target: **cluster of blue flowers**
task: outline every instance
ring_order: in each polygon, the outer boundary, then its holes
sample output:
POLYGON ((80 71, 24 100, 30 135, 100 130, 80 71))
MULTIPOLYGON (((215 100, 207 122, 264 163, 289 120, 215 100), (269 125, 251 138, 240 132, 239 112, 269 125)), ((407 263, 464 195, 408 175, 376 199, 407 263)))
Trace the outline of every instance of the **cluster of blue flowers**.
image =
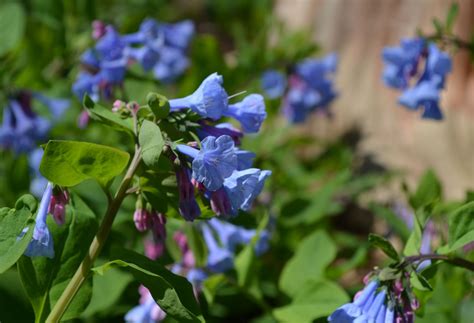
POLYGON ((186 20, 174 24, 162 23, 152 19, 145 19, 136 33, 121 35, 111 26, 106 26, 99 22, 95 22, 93 35, 98 41, 93 48, 87 50, 81 57, 81 62, 83 69, 79 74, 73 86, 73 91, 80 100, 86 93, 94 100, 98 100, 101 96, 106 99, 112 99, 115 88, 123 85, 125 74, 129 65, 137 61, 146 72, 152 71, 155 78, 163 82, 170 82, 182 74, 190 64, 186 52, 194 33, 194 26, 193 22, 186 20))
POLYGON ((372 279, 363 290, 357 293, 353 302, 342 305, 331 314, 328 318, 328 322, 341 323, 365 322, 388 323, 394 323, 403 322, 412 323, 414 320, 414 311, 420 306, 412 291, 410 285, 410 275, 406 272, 404 276, 393 281, 385 281, 383 287, 378 279, 372 279))
POLYGON ((422 110, 422 118, 438 120, 442 119, 443 115, 439 106, 440 92, 444 87, 446 75, 452 70, 452 63, 450 58, 447 53, 441 51, 436 45, 421 38, 416 38, 412 39, 402 39, 400 47, 388 47, 383 49, 383 59, 386 64, 383 74, 383 79, 386 85, 403 91, 399 99, 399 103, 411 110, 422 110))
POLYGON ((271 171, 252 168, 254 154, 236 147, 244 133, 254 133, 258 131, 266 117, 265 106, 263 96, 256 94, 247 95, 240 103, 228 104, 228 96, 222 85, 222 77, 215 73, 207 77, 194 93, 184 98, 169 100, 171 111, 178 111, 182 109, 190 109, 202 117, 201 124, 198 134, 202 140, 200 149, 187 145, 180 144, 176 147, 179 152, 192 160, 191 168, 187 168, 187 159, 182 161, 182 166, 176 170, 180 199, 179 203, 181 215, 188 221, 192 221, 200 215, 200 210, 195 198, 195 185, 211 202, 211 207, 217 215, 236 215, 239 210, 248 211, 251 207, 252 203, 262 190, 265 180, 271 175, 271 171), (243 132, 228 124, 209 124, 225 116, 234 118, 241 124, 243 132))
POLYGON ((340 323, 365 322, 395 323, 395 315, 393 307, 388 306, 385 304, 386 300, 386 290, 377 291, 379 284, 378 280, 374 280, 369 283, 359 295, 358 294, 353 302, 343 305, 330 315, 328 319, 329 322, 340 323))
POLYGON ((337 65, 337 56, 333 53, 321 59, 306 59, 296 64, 291 69, 288 78, 281 72, 274 70, 268 70, 262 75, 261 84, 262 88, 270 99, 277 98, 283 96, 283 112, 287 118, 292 123, 303 123, 312 112, 321 112, 329 115, 329 104, 336 98, 337 94, 333 87, 333 82, 330 76, 335 73, 337 65))

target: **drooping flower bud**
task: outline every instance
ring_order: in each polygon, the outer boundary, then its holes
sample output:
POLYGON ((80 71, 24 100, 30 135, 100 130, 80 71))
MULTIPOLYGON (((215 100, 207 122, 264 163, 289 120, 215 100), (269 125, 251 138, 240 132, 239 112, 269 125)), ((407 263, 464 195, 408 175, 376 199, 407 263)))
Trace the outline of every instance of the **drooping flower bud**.
POLYGON ((58 225, 63 225, 65 221, 66 206, 69 202, 69 194, 67 190, 59 188, 54 188, 53 193, 49 206, 48 211, 53 217, 53 218, 58 225))

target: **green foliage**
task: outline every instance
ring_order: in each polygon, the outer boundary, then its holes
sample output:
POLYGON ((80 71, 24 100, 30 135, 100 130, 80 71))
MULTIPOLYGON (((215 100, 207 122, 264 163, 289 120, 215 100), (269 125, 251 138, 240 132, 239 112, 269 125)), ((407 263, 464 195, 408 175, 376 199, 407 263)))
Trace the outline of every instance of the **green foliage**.
POLYGON ((336 255, 336 247, 327 233, 323 231, 316 231, 304 239, 299 245, 294 255, 285 266, 280 277, 279 286, 282 291, 291 296, 295 296, 308 281, 320 279, 324 277, 324 272, 326 268, 334 259, 336 255))
POLYGON ((388 256, 394 260, 399 260, 399 256, 396 250, 390 242, 384 238, 378 235, 374 234, 369 234, 369 242, 374 246, 379 248, 388 256))
MULTIPOLYGON (((23 255, 18 262, 18 268, 21 279, 34 310, 37 322, 43 322, 56 302, 88 250, 98 226, 98 220, 87 205, 76 195, 72 193, 70 206, 67 207, 66 223, 62 226, 57 226, 50 217, 48 223, 54 242, 55 258, 51 259, 43 257, 30 258, 23 255)), ((79 317, 90 301, 92 290, 92 282, 90 278, 81 288, 63 317, 65 320, 79 317)))
POLYGON ((282 322, 312 322, 316 319, 330 315, 336 308, 349 301, 348 297, 344 290, 336 284, 330 281, 324 280, 308 280, 305 284, 293 299, 292 303, 286 306, 275 309, 273 313, 276 318, 282 322))
POLYGON ((92 119, 96 120, 116 130, 123 131, 132 134, 134 133, 133 121, 128 118, 122 118, 119 114, 115 113, 108 109, 94 102, 90 97, 86 95, 83 102, 84 106, 89 113, 92 119))
POLYGON ((442 190, 440 182, 432 170, 428 170, 422 177, 420 181, 414 194, 410 196, 410 203, 414 210, 419 208, 438 201, 442 198, 442 190))
POLYGON ((18 259, 22 256, 32 238, 33 233, 33 229, 35 222, 32 216, 36 209, 36 202, 34 198, 28 194, 19 199, 15 208, 16 209, 0 208, 0 273, 3 273, 16 263, 18 259), (22 233, 25 229, 26 233, 22 234, 22 233))
POLYGON ((0 7, 0 56, 3 56, 14 48, 22 38, 24 33, 26 23, 25 14, 23 7, 18 3, 12 2, 3 3, 0 7))
POLYGON ((453 211, 452 213, 448 215, 449 225, 449 234, 448 245, 440 248, 440 252, 444 253, 448 253, 456 250, 473 241, 474 239, 474 202, 470 202, 453 211))
POLYGON ((121 173, 128 164, 129 154, 114 148, 91 143, 68 141, 60 141, 50 140, 46 146, 40 168, 42 175, 55 184, 67 187, 76 185, 88 179, 96 179, 102 186, 107 186, 113 178, 121 173))
POLYGON ((124 250, 115 252, 121 259, 114 260, 93 269, 97 273, 103 275, 109 268, 118 267, 128 271, 141 283, 149 289, 155 300, 170 316, 182 322, 197 322, 204 321, 200 313, 198 304, 196 302, 190 283, 184 278, 169 271, 159 264, 135 252, 124 250))
POLYGON ((163 148, 165 144, 162 136, 160 128, 154 123, 148 120, 144 120, 140 128, 139 137, 138 136, 139 143, 142 148, 142 156, 144 163, 148 166, 153 169, 158 165, 160 156, 163 148))

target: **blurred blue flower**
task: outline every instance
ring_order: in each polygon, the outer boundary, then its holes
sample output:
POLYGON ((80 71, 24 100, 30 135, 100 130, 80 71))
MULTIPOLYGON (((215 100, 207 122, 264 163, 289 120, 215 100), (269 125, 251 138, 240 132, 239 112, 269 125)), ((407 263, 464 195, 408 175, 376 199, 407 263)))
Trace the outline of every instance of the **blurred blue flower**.
POLYGON ((282 73, 276 70, 267 70, 262 74, 261 81, 261 86, 266 95, 271 99, 274 99, 280 97, 284 94, 287 84, 286 76, 282 73))
POLYGON ((140 304, 136 306, 126 313, 125 318, 125 322, 130 323, 154 323, 159 322, 165 319, 166 314, 159 306, 155 301, 152 296, 150 292, 147 288, 140 284, 139 291, 141 297, 139 302, 140 304))
POLYGON ((336 54, 330 54, 323 58, 319 59, 308 58, 295 65, 294 72, 289 79, 289 88, 283 102, 283 111, 288 120, 293 123, 302 123, 313 111, 320 111, 329 116, 329 104, 338 96, 333 87, 333 83, 331 76, 335 73, 338 59, 336 54))
POLYGON ((52 125, 52 121, 46 119, 36 114, 33 108, 33 99, 41 103, 47 107, 51 115, 53 121, 58 121, 69 106, 70 101, 66 99, 57 99, 49 97, 37 92, 22 90, 16 95, 11 97, 3 111, 3 120, 0 129, 0 146, 6 149, 11 149, 17 153, 28 153, 35 149, 38 142, 46 140, 50 129, 52 125))
POLYGON ((160 23, 153 19, 146 19, 141 25, 139 31, 136 33, 123 36, 123 39, 130 44, 140 44, 144 47, 130 47, 128 50, 130 57, 137 61, 141 64, 145 71, 153 70, 154 76, 162 82, 168 82, 172 81, 182 74, 189 65, 189 60, 186 53, 187 48, 194 34, 194 22, 187 20, 172 24, 160 23))
POLYGON ((218 75, 217 73, 213 73, 205 79, 194 93, 184 98, 168 100, 172 111, 176 111, 181 109, 190 108, 191 110, 205 118, 210 118, 214 120, 221 118, 228 108, 228 96, 225 90, 222 86, 223 82, 222 76, 218 75))
POLYGON ((387 47, 383 49, 382 55, 383 59, 386 64, 383 74, 383 79, 386 85, 392 87, 400 89, 404 89, 408 87, 410 78, 416 75, 418 71, 418 67, 420 60, 425 48, 425 40, 421 38, 415 38, 413 39, 402 39, 399 47, 387 47))
POLYGON ((228 249, 223 246, 219 245, 210 227, 206 225, 202 226, 203 237, 205 242, 208 250, 207 268, 212 271, 218 273, 224 272, 228 270, 233 268, 233 253, 228 249))
POLYGON ((176 169, 176 174, 179 196, 179 206, 178 208, 181 215, 184 219, 188 221, 192 221, 198 217, 201 213, 198 203, 196 201, 194 191, 194 187, 191 182, 188 169, 184 167, 180 167, 176 169))
POLYGON ((31 194, 32 194, 38 198, 42 196, 44 191, 48 184, 48 181, 43 177, 39 171, 41 161, 43 154, 43 148, 36 148, 28 154, 28 162, 31 176, 30 189, 31 194))
MULTIPOLYGON (((207 223, 216 233, 222 245, 229 250, 234 253, 239 245, 246 245, 250 243, 252 239, 256 236, 257 230, 250 229, 246 229, 228 222, 222 221, 216 218, 211 218, 207 223)), ((257 240, 255 246, 255 251, 257 255, 260 255, 267 251, 269 247, 269 232, 265 229, 260 232, 257 240)))
POLYGON ((403 90, 403 92, 399 99, 399 103, 412 110, 422 110, 422 118, 441 120, 443 116, 439 106, 440 94, 440 90, 444 88, 445 76, 451 71, 452 65, 450 57, 439 49, 435 44, 427 44, 426 40, 419 38, 413 39, 402 39, 400 47, 389 47, 384 49, 382 54, 383 59, 386 64, 383 75, 384 82, 387 86, 403 90), (419 70, 420 66, 425 67, 421 73, 419 70), (422 60, 426 60, 424 66, 422 64, 422 60))
MULTIPOLYGON (((24 254, 30 257, 43 256, 50 258, 54 258, 54 248, 53 239, 46 223, 50 201, 51 200, 53 187, 52 183, 48 183, 48 184, 44 192, 37 212, 35 225, 32 239, 27 248, 24 254)), ((27 232, 24 230, 23 234, 27 232)))
POLYGON ((229 105, 228 110, 224 112, 226 116, 232 117, 239 121, 241 125, 244 132, 249 133, 254 133, 258 132, 261 126, 267 115, 265 108, 265 104, 263 96, 256 94, 251 94, 246 97, 239 103, 229 105))
POLYGON ((207 190, 211 191, 215 191, 222 186, 226 177, 230 176, 237 167, 237 157, 234 150, 234 142, 231 137, 224 135, 219 137, 209 136, 202 141, 202 146, 201 151, 185 145, 177 145, 178 151, 193 158, 192 167, 192 177, 204 185, 207 190))

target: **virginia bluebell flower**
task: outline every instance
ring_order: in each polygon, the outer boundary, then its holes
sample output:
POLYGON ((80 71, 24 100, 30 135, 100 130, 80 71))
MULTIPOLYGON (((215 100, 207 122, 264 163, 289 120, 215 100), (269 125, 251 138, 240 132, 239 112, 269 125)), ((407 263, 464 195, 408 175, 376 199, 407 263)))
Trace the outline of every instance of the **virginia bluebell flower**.
MULTIPOLYGON (((246 229, 228 222, 223 221, 216 218, 211 218, 207 223, 216 233, 222 245, 230 251, 234 253, 239 245, 246 245, 250 243, 252 239, 257 235, 257 231, 252 229, 246 229)), ((269 247, 269 232, 266 230, 261 230, 261 231, 255 245, 255 250, 257 255, 260 255, 267 251, 269 247)))
POLYGON ((235 152, 237 157, 237 170, 245 170, 252 167, 253 163, 253 161, 256 157, 255 153, 248 151, 235 148, 235 152))
POLYGON ((290 122, 295 123, 301 123, 305 121, 309 114, 315 111, 319 111, 329 116, 328 105, 338 96, 333 87, 331 75, 335 73, 337 65, 337 56, 333 53, 321 59, 306 59, 299 63, 294 67, 294 71, 289 78, 289 87, 283 102, 283 112, 290 122))
POLYGON ((0 128, 0 146, 6 149, 11 149, 17 153, 27 153, 31 151, 36 147, 36 143, 47 139, 47 135, 51 127, 51 122, 44 118, 37 115, 33 110, 31 99, 32 99, 31 93, 23 91, 16 97, 10 99, 4 109, 2 126, 0 128))
POLYGON ((413 39, 402 39, 400 47, 389 47, 384 49, 382 55, 386 64, 383 75, 383 79, 386 85, 395 88, 403 90, 403 92, 399 99, 399 103, 412 110, 422 110, 422 118, 441 120, 443 116, 439 106, 440 90, 444 88, 445 78, 447 74, 451 71, 452 65, 450 57, 445 53, 439 50, 435 44, 428 44, 424 39, 418 38, 413 39), (419 72, 423 60, 425 61, 424 70, 419 72))
POLYGON ((230 201, 232 208, 232 214, 236 214, 239 209, 246 211, 249 211, 255 198, 261 193, 266 179, 271 175, 271 171, 254 168, 244 169, 246 170, 235 171, 228 177, 224 180, 224 188, 230 201))
POLYGON ((124 36, 124 40, 131 44, 140 44, 144 47, 130 47, 128 50, 130 56, 141 64, 145 71, 153 70, 154 76, 162 82, 168 82, 172 81, 182 74, 189 65, 189 60, 186 53, 187 48, 194 34, 194 23, 188 20, 170 24, 161 23, 153 19, 146 19, 142 23, 138 32, 124 36))
POLYGON ((237 169, 237 157, 234 150, 234 142, 231 137, 225 135, 217 138, 212 136, 207 137, 201 142, 202 146, 201 151, 186 145, 177 145, 178 151, 193 158, 192 167, 192 177, 202 184, 210 191, 215 191, 222 186, 225 178, 231 175, 233 171, 237 169))
POLYGON ((282 73, 276 70, 267 70, 262 74, 261 81, 261 86, 263 90, 268 97, 268 98, 273 99, 280 97, 284 94, 287 84, 286 76, 282 73))
POLYGON ((206 225, 202 226, 203 237, 205 242, 208 250, 208 256, 207 265, 208 269, 214 272, 219 273, 224 272, 232 268, 233 268, 233 252, 224 246, 219 245, 210 227, 206 225))
POLYGON ((199 206, 195 198, 194 187, 191 182, 188 168, 180 167, 175 170, 176 174, 179 196, 179 211, 181 215, 188 221, 192 221, 198 217, 201 213, 199 206))
POLYGON ((217 73, 213 73, 205 79, 194 93, 184 98, 176 99, 172 99, 168 101, 171 107, 171 111, 175 111, 188 108, 205 118, 210 118, 214 120, 221 118, 228 108, 228 96, 225 90, 222 86, 223 82, 222 76, 218 75, 217 73))
POLYGON ((140 284, 139 291, 141 296, 139 302, 140 304, 136 306, 126 313, 125 318, 125 322, 130 323, 154 323, 159 322, 165 319, 166 314, 159 306, 155 301, 152 296, 150 292, 147 288, 140 284))
POLYGON ((63 189, 57 188, 53 190, 53 194, 51 198, 48 210, 48 213, 50 213, 55 221, 59 225, 63 225, 65 222, 66 206, 69 202, 69 194, 67 190, 63 189))
POLYGON ((239 121, 241 125, 244 132, 249 133, 254 133, 258 132, 261 126, 267 115, 265 108, 265 104, 264 99, 261 95, 257 94, 250 94, 241 101, 241 102, 229 105, 228 110, 223 113, 227 116, 232 117, 239 121))
POLYGON ((385 290, 378 292, 377 291, 379 284, 378 280, 374 280, 369 283, 359 295, 356 295, 355 300, 351 303, 345 304, 340 307, 328 317, 328 321, 337 323, 368 322, 382 322, 393 323, 393 310, 388 308, 385 304, 386 296, 385 290))
POLYGON ((200 126, 197 130, 197 134, 202 141, 206 136, 211 136, 218 137, 224 135, 230 136, 234 141, 235 145, 240 145, 240 141, 243 136, 243 134, 239 129, 235 128, 232 124, 228 123, 222 123, 214 125, 210 125, 203 121, 200 121, 200 126))
POLYGON ((53 239, 46 223, 48 213, 48 209, 52 195, 53 187, 52 183, 48 183, 48 184, 43 194, 37 213, 35 221, 36 221, 34 229, 33 237, 26 250, 24 254, 30 257, 40 256, 44 256, 50 258, 54 258, 54 248, 53 239))

